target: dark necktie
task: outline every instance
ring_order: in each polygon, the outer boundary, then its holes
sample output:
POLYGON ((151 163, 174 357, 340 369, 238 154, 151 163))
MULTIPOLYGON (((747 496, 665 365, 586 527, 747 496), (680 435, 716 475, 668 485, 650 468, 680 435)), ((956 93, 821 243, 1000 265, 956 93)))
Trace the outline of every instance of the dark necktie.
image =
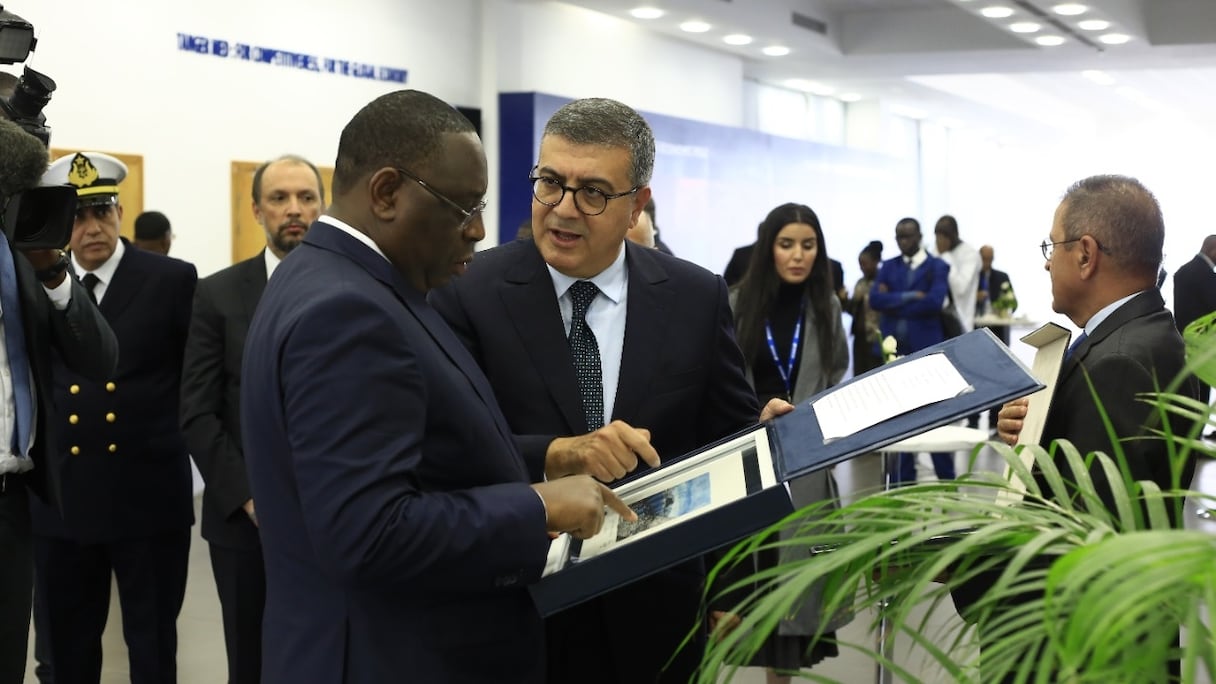
POLYGON ((1083 331, 1072 343, 1067 350, 1065 356, 1065 361, 1071 358, 1075 352, 1087 338, 1087 334, 1083 331))
POLYGON ((586 427, 589 432, 598 429, 604 425, 604 406, 600 356, 597 341, 585 319, 586 313, 591 303, 599 293, 597 286, 589 281, 578 281, 570 287, 569 292, 573 307, 573 312, 568 340, 570 346, 586 419, 586 427))
POLYGON ((92 303, 97 304, 97 300, 94 289, 101 280, 93 273, 86 273, 81 280, 81 281, 89 297, 94 302, 92 303))
POLYGON ((912 264, 913 260, 913 257, 905 257, 906 273, 906 288, 910 289, 914 281, 915 275, 915 271, 912 264))
POLYGON ((8 358, 14 395, 15 415, 11 444, 14 456, 25 457, 32 429, 33 403, 29 364, 25 342, 24 327, 18 293, 14 258, 7 239, 0 235, 0 305, 3 309, 4 341, 8 358))

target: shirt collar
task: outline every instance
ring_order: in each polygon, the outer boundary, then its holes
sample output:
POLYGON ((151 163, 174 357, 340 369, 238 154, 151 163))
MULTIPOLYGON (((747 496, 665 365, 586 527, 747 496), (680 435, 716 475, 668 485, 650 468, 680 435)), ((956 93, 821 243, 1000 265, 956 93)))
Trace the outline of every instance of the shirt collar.
POLYGON ((1208 266, 1215 270, 1216 270, 1216 263, 1205 254, 1201 252, 1197 255, 1206 262, 1208 266))
POLYGON ((1087 336, 1092 334, 1098 326, 1124 304, 1141 293, 1143 290, 1115 301, 1100 310, 1089 319, 1085 326, 1084 331, 1087 336))
POLYGON ((910 262, 906 261, 909 258, 901 254, 900 258, 909 264, 910 268, 915 269, 917 268, 927 259, 928 255, 925 249, 922 246, 911 258, 910 262))
POLYGON ((387 261, 389 259, 373 240, 363 232, 357 230, 343 221, 325 213, 320 219, 347 234, 364 244, 387 261))
POLYGON ((552 279, 559 300, 573 284, 580 280, 587 280, 595 284, 599 289, 601 293, 614 303, 619 303, 624 294, 624 290, 627 279, 627 271, 625 263, 626 248, 623 242, 618 256, 610 265, 598 274, 590 278, 577 278, 568 276, 559 272, 550 265, 546 264, 552 279))
POLYGON ((263 253, 267 279, 269 279, 277 267, 281 263, 281 259, 268 247, 262 251, 263 253))
POLYGON ((123 239, 119 239, 111 256, 100 266, 94 270, 90 271, 86 269, 78 262, 74 253, 72 255, 72 264, 75 271, 80 277, 88 273, 93 273, 101 283, 108 285, 112 280, 114 273, 126 250, 123 239))

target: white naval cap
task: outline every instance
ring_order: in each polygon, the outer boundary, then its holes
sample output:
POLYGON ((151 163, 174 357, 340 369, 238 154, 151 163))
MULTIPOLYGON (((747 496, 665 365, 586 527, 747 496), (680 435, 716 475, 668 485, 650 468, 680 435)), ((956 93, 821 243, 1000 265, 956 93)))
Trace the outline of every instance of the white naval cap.
POLYGON ((62 157, 54 161, 43 176, 41 184, 45 186, 69 185, 77 189, 78 205, 82 206, 117 203, 118 186, 125 178, 128 172, 127 166, 121 161, 113 156, 98 152, 82 152, 62 157))

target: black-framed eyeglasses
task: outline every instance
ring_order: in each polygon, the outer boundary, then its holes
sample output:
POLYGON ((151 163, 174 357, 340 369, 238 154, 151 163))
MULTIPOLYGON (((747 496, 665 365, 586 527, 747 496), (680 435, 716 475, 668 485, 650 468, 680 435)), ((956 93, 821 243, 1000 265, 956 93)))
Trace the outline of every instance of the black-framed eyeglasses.
POLYGON ((551 207, 559 205, 567 192, 572 193, 576 208, 587 217, 601 214, 606 210, 609 200, 635 194, 642 186, 636 186, 626 191, 618 193, 608 193, 593 186, 584 186, 576 188, 565 186, 557 179, 535 175, 538 168, 534 167, 529 177, 533 185, 533 195, 540 203, 551 207))
POLYGON ((483 199, 470 209, 466 210, 457 203, 435 189, 412 173, 400 167, 395 167, 396 171, 417 183, 435 197, 460 213, 464 217, 459 226, 460 231, 466 228, 486 209, 487 201, 483 199))
MULTIPOLYGON (((1042 254, 1045 260, 1050 261, 1054 251, 1054 247, 1057 245, 1067 244, 1080 241, 1084 236, 1076 238, 1062 241, 1054 242, 1049 239, 1043 241, 1040 245, 1042 254)), ((1091 235, 1099 250, 1103 253, 1108 255, 1111 253, 1109 249, 1103 246, 1091 235)))

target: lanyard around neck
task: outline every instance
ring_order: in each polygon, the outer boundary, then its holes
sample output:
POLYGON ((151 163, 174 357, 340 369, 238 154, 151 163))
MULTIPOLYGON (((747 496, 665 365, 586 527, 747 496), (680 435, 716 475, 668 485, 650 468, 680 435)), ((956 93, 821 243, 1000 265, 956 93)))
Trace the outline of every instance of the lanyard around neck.
POLYGON ((786 389, 787 400, 792 397, 791 377, 794 371, 802 326, 805 316, 806 301, 804 297, 799 309, 799 315, 794 330, 789 354, 785 367, 781 362, 773 336, 770 322, 766 319, 765 325, 766 339, 772 358, 786 389))

